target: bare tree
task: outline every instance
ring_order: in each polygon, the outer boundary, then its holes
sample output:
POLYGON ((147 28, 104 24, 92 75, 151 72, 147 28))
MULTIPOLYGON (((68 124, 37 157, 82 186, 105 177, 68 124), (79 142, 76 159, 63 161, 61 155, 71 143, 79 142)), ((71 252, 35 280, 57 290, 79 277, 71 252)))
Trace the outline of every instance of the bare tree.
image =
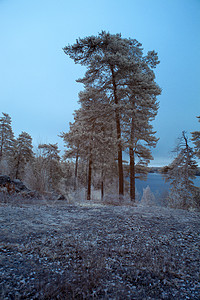
POLYGON ((166 180, 170 182, 171 188, 169 196, 170 204, 172 207, 187 208, 193 206, 193 194, 196 190, 193 182, 197 169, 197 164, 195 160, 195 153, 189 145, 189 140, 184 130, 182 136, 179 140, 177 147, 173 150, 177 153, 175 158, 171 164, 162 168, 162 172, 166 180))

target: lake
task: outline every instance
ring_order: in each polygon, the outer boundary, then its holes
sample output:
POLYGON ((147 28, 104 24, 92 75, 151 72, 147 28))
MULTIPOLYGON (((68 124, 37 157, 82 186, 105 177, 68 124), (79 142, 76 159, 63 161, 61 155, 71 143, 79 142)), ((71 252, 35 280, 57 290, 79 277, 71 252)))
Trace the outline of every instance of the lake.
MULTIPOLYGON (((149 173, 147 177, 147 180, 145 181, 137 179, 136 180, 136 188, 140 195, 144 194, 143 193, 143 188, 145 188, 149 185, 150 188, 152 192, 156 195, 161 195, 169 190, 170 186, 170 185, 167 181, 167 184, 159 173, 149 173)), ((195 186, 200 187, 200 176, 196 176, 196 178, 194 181, 195 186)))

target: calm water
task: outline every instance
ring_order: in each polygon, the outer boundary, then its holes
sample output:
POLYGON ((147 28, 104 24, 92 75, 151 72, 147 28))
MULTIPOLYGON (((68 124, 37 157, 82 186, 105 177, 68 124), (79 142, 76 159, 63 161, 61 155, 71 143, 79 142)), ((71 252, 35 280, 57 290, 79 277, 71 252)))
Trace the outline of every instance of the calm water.
MULTIPOLYGON (((165 182, 160 174, 156 173, 149 173, 146 181, 141 181, 143 180, 136 179, 136 185, 137 191, 141 194, 143 194, 143 188, 146 188, 149 184, 149 186, 151 190, 154 194, 158 194, 160 195, 169 190, 170 184, 165 182)), ((196 186, 200 187, 200 176, 197 176, 195 180, 194 181, 195 186, 196 186)))

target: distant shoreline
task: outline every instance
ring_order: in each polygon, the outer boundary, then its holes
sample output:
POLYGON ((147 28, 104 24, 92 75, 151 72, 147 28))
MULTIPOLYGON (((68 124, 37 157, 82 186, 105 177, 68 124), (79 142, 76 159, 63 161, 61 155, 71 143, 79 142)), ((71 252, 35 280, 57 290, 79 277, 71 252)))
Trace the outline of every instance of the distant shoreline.
MULTIPOLYGON (((150 169, 149 173, 156 173, 161 174, 161 171, 162 167, 150 167, 150 169)), ((198 170, 195 175, 198 176, 200 176, 200 167, 198 167, 198 170)))

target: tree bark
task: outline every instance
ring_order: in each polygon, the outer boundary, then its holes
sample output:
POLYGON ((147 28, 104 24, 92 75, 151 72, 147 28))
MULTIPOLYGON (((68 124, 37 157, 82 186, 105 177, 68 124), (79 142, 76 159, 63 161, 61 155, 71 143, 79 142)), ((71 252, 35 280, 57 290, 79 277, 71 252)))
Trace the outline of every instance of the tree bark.
POLYGON ((74 176, 75 174, 74 181, 74 192, 77 188, 77 180, 78 170, 78 166, 79 154, 78 151, 76 155, 75 168, 75 172, 74 176))
POLYGON ((134 143, 134 129, 135 131, 134 124, 134 119, 132 118, 131 128, 130 141, 129 153, 130 159, 130 197, 131 201, 135 201, 135 160, 133 147, 134 143))
POLYGON ((4 139, 3 132, 1 136, 1 140, 0 153, 0 162, 1 162, 3 154, 3 149, 4 139))
POLYGON ((104 195, 104 183, 102 179, 101 184, 101 201, 103 201, 104 195))
POLYGON ((104 174, 103 169, 102 167, 101 176, 101 201, 103 201, 104 195, 104 175, 103 177, 104 174))
POLYGON ((92 158, 90 154, 88 169, 88 173, 87 186, 87 200, 91 200, 91 187, 92 171, 92 158))
MULTIPOLYGON (((185 172, 185 182, 186 188, 189 192, 190 189, 189 188, 189 151, 188 138, 186 136, 185 131, 183 131, 182 134, 185 142, 186 154, 185 172)), ((187 207, 186 199, 187 198, 183 197, 183 206, 184 208, 187 207)))
POLYGON ((116 105, 115 112, 115 117, 117 133, 118 149, 118 169, 119 187, 119 196, 123 196, 124 194, 124 185, 123 166, 122 153, 121 134, 120 117, 118 105, 119 101, 118 100, 117 93, 117 89, 116 84, 114 71, 112 66, 110 66, 111 71, 112 75, 112 80, 114 96, 114 100, 116 105))
POLYGON ((133 147, 131 147, 129 148, 130 164, 130 200, 135 202, 135 167, 134 154, 133 147))
POLYGON ((182 133, 185 143, 186 151, 187 158, 185 166, 186 166, 185 175, 186 186, 188 189, 189 183, 188 185, 189 179, 189 172, 188 168, 189 164, 189 151, 188 140, 184 131, 182 133))
POLYGON ((18 179, 19 167, 20 158, 19 157, 17 162, 16 169, 16 174, 15 175, 16 179, 18 179))

